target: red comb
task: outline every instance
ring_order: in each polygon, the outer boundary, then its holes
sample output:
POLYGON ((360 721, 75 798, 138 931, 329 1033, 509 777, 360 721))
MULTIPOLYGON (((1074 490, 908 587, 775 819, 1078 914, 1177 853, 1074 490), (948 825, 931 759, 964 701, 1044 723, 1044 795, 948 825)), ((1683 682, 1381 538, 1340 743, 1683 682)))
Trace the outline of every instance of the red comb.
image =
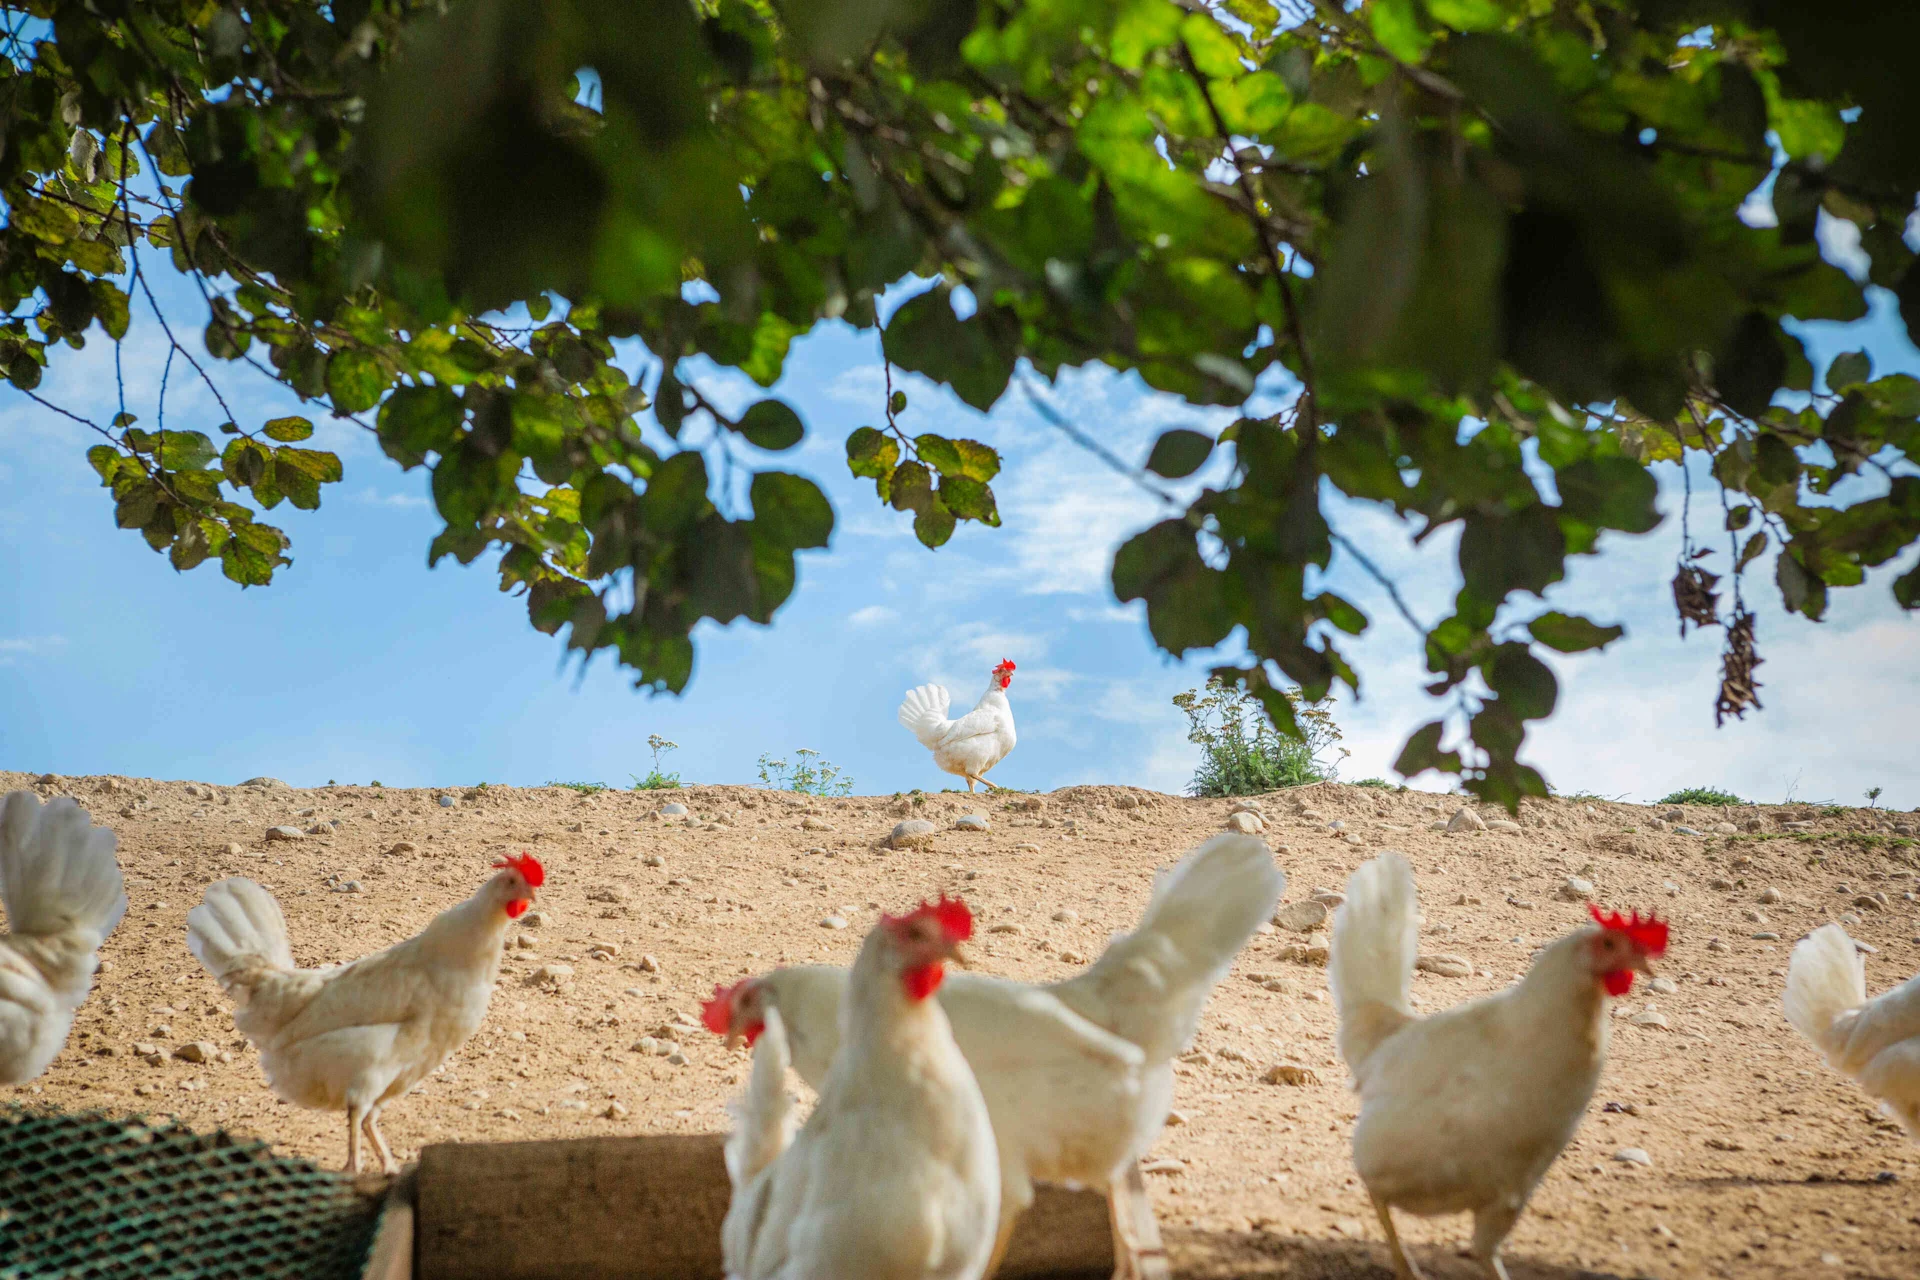
POLYGON ((930 918, 936 921, 950 940, 957 943, 969 941, 973 930, 972 913, 963 900, 943 895, 934 903, 923 902, 917 909, 903 917, 883 917, 885 923, 897 927, 922 918, 930 918))
POLYGON ((1012 671, 1016 669, 1016 664, 1010 659, 1003 659, 994 670, 1000 672, 1012 671))
POLYGON ((1602 928, 1622 932, 1637 949, 1655 957, 1662 955, 1667 948, 1669 927, 1667 922, 1661 921, 1651 914, 1643 918, 1636 909, 1630 917, 1617 912, 1603 912, 1597 905, 1589 904, 1591 916, 1602 928))
POLYGON ((529 886, 537 889, 544 885, 544 870, 540 862, 531 855, 524 852, 497 861, 492 865, 498 869, 513 869, 519 872, 529 886))
POLYGON ((702 1005, 702 1020, 707 1029, 717 1035, 726 1036, 732 1028, 732 996, 751 979, 744 979, 732 986, 726 987, 716 984, 713 997, 702 1005))

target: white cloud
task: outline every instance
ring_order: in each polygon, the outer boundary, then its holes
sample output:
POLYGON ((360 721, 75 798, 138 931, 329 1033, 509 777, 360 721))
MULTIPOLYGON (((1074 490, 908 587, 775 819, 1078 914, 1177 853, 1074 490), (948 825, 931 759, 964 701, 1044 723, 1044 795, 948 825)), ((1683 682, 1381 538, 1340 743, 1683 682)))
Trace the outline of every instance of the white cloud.
POLYGON ((37 637, 0 638, 0 666, 16 666, 20 660, 47 656, 66 647, 67 639, 57 634, 37 637))
POLYGON ((886 394, 886 374, 883 365, 876 363, 852 367, 838 374, 824 389, 826 396, 849 404, 871 407, 878 412, 886 394))
POLYGON ((852 626, 867 626, 893 622, 898 620, 899 616, 895 609, 882 605, 869 605, 856 610, 848 616, 847 621, 852 626))
POLYGON ((356 503, 362 505, 379 506, 398 509, 426 509, 431 505, 425 496, 394 493, 382 493, 367 487, 355 493, 351 499, 356 503))

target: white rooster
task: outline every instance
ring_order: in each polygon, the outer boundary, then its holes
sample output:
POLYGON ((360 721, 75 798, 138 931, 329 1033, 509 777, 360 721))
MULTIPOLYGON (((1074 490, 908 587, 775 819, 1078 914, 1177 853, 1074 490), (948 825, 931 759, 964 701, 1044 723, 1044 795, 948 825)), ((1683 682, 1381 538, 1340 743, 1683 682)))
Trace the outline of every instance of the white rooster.
POLYGON ((203 902, 188 913, 188 947, 235 1001, 235 1024, 259 1049, 269 1085, 279 1097, 304 1108, 347 1112, 349 1172, 359 1171, 361 1131, 386 1173, 398 1167, 377 1125, 383 1106, 407 1093, 469 1039, 486 1015, 498 973, 508 924, 529 908, 545 879, 541 863, 525 853, 495 863, 499 870, 468 900, 437 915, 419 935, 352 963, 319 970, 296 969, 282 911, 263 887, 245 878, 228 878, 209 885, 203 902))
POLYGON ((0 903, 4 903, 9 932, 0 938, 0 1084, 21 1084, 40 1076, 64 1045, 75 1014, 91 989, 99 947, 123 917, 127 907, 112 830, 92 825, 88 814, 71 798, 54 799, 43 806, 32 792, 16 791, 0 799, 0 903))
POLYGON ((1910 1137, 1920 1140, 1920 977, 1913 978, 1871 999, 1866 996, 1863 957, 1841 925, 1829 923, 1794 946, 1787 970, 1784 1002, 1787 1019, 1826 1056, 1828 1063, 1882 1102, 1883 1109, 1903 1126, 1910 1137))
POLYGON ((734 1191, 721 1236, 727 1275, 734 1280, 976 1280, 988 1268, 998 1215, 999 1179, 994 1139, 981 1093, 934 994, 973 926, 965 903, 944 899, 901 917, 884 917, 868 935, 849 976, 843 1047, 823 1083, 818 1103, 798 1134, 787 1140, 791 1110, 780 1084, 787 1054, 778 1013, 766 1020, 753 1075, 727 1151, 734 1191))
MULTIPOLYGON (((1205 1001, 1240 949, 1273 910, 1286 882, 1265 843, 1250 835, 1224 834, 1207 841, 1161 878, 1136 930, 1116 938, 1095 964, 1063 982, 1036 986, 979 974, 955 974, 941 989, 940 1000, 985 1099, 1001 1155, 1002 1218, 995 1258, 1004 1249, 1019 1214, 1033 1202, 1032 1180, 1071 1181, 1100 1190, 1159 1136, 1172 1102, 1173 1059, 1191 1043, 1205 1001)), ((821 1089, 838 1054, 846 969, 797 965, 718 989, 703 1011, 707 1027, 719 1034, 753 1043, 776 1009, 783 1021, 782 1053, 811 1087, 821 1089)))
POLYGON ((1417 954, 1418 907, 1411 869, 1403 856, 1387 852, 1356 869, 1333 925, 1329 985, 1338 1016, 1338 1044, 1362 1103, 1353 1138, 1353 1160, 1381 1221, 1397 1278, 1417 1280, 1421 1274, 1398 1241, 1392 1209, 1426 1216, 1471 1211, 1475 1221, 1470 1253, 1490 1277, 1508 1280, 1498 1251, 1543 1176, 1571 1138, 1597 1084, 1608 1046, 1607 999, 1624 995, 1667 946, 1667 924, 1592 910, 1595 922, 1546 945, 1521 982, 1488 996, 1420 1018, 1410 1012, 1410 981, 1417 954))
POLYGON ((947 718, 951 700, 945 687, 929 684, 910 689, 898 712, 898 718, 933 755, 937 768, 965 779, 970 793, 976 784, 995 787, 983 776, 1009 754, 1016 744, 1015 723, 1007 695, 1016 663, 1005 659, 991 670, 988 687, 972 711, 957 720, 947 718))

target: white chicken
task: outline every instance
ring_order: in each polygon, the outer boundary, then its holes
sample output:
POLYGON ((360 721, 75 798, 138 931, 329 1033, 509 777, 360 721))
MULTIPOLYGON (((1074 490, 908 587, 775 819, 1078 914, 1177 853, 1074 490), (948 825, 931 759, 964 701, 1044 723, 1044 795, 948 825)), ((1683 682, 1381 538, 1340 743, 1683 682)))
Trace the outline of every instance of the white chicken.
POLYGON ((115 833, 91 824, 89 815, 70 798, 54 799, 43 806, 32 792, 17 791, 0 798, 0 901, 4 906, 10 932, 0 938, 0 1084, 19 1085, 40 1076, 65 1044, 75 1014, 90 991, 100 945, 122 918, 128 905, 115 855, 115 833))
MULTIPOLYGON (((1161 878, 1136 930, 1116 938, 1095 964, 1064 982, 1036 986, 979 974, 957 973, 941 988, 940 1001, 985 1097, 1001 1156, 1002 1218, 995 1253, 1003 1252, 1019 1214, 1033 1202, 1032 1180, 1071 1181, 1100 1190, 1157 1139, 1172 1103, 1173 1059, 1190 1046, 1204 1003, 1241 948, 1273 910, 1286 882, 1266 845, 1256 837, 1226 833, 1207 841, 1161 878)), ((717 991, 704 1010, 706 1025, 716 1033, 753 1043, 774 1008, 783 1017, 783 1051, 809 1086, 822 1089, 840 1046, 841 999, 850 979, 846 970, 830 966, 785 967, 717 991)))
POLYGON ((721 1232, 726 1271, 733 1280, 978 1280, 988 1268, 998 1215, 999 1181, 994 1141, 981 1093, 934 994, 973 926, 965 903, 944 899, 901 917, 886 917, 869 933, 849 975, 843 1035, 846 1042, 823 1083, 816 1107, 790 1144, 784 1139, 791 1113, 779 1081, 784 1075, 784 1037, 778 1013, 767 1019, 752 1079, 727 1155, 735 1192, 721 1232))
POLYGON ((295 968, 282 911, 263 887, 242 877, 210 884, 203 902, 188 914, 188 947, 235 1001, 235 1024, 259 1049, 268 1084, 279 1097, 310 1110, 345 1110, 348 1121, 347 1171, 358 1172, 362 1131, 385 1172, 398 1168, 377 1123, 385 1105, 409 1092, 467 1040, 485 1017, 495 985, 509 923, 527 910, 545 879, 538 860, 525 853, 494 863, 499 870, 468 900, 439 914, 416 936, 352 963, 316 970, 295 968))
POLYGON ((1915 977, 1869 1000, 1866 994, 1863 956, 1841 925, 1831 923, 1815 930, 1793 948, 1787 971, 1784 1003, 1787 1020, 1821 1051, 1831 1066, 1881 1101, 1883 1110, 1903 1126, 1910 1137, 1920 1140, 1920 977, 1915 977))
POLYGON ((1475 1215, 1471 1254, 1491 1276, 1507 1280, 1499 1249, 1541 1179, 1571 1137, 1598 1082, 1608 1043, 1607 997, 1624 995, 1667 945, 1666 923, 1591 910, 1596 922, 1546 946, 1523 980, 1504 990, 1424 1018, 1410 1012, 1410 981, 1417 954, 1418 907, 1412 874, 1404 856, 1387 852, 1354 872, 1333 926, 1329 983, 1339 1020, 1338 1043, 1362 1102, 1352 1141, 1355 1165, 1380 1217, 1397 1277, 1415 1280, 1421 1275, 1396 1236, 1391 1209, 1427 1216, 1467 1211, 1475 1215))
POLYGON ((1016 744, 1015 723, 1007 695, 1016 663, 1005 659, 991 670, 987 689, 971 712, 956 720, 947 717, 951 699, 945 687, 929 684, 910 689, 899 709, 898 718, 933 755, 937 768, 965 779, 971 793, 975 783, 994 788, 984 775, 1009 754, 1016 744))

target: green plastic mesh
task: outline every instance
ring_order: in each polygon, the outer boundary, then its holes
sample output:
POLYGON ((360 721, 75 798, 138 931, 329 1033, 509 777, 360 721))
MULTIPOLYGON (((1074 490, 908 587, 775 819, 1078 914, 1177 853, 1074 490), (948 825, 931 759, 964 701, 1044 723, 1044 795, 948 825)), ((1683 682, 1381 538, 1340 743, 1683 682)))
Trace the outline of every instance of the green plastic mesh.
POLYGON ((360 1280, 382 1209, 381 1198, 355 1190, 352 1177, 272 1153, 265 1143, 98 1113, 70 1114, 12 1107, 0 1110, 0 1280, 217 1280, 360 1280))

